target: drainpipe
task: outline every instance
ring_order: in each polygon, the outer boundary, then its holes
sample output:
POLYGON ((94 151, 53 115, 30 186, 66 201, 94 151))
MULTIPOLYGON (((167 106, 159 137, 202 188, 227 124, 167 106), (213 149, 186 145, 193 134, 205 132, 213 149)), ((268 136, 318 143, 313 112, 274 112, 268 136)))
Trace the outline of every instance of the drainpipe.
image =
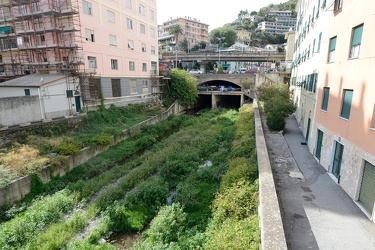
POLYGON ((40 108, 41 116, 42 120, 45 120, 45 116, 43 110, 43 103, 41 94, 40 89, 41 88, 38 88, 38 92, 40 104, 40 108))

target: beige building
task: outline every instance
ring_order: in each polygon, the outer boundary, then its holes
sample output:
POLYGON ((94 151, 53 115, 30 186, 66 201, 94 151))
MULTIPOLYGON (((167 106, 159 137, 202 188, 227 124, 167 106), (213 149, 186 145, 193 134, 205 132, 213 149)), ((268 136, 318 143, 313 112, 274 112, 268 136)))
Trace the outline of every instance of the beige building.
POLYGON ((237 37, 237 41, 244 44, 249 45, 250 45, 252 33, 246 30, 236 30, 237 37))
POLYGON ((176 43, 174 36, 170 35, 170 31, 173 26, 177 24, 182 28, 183 34, 178 37, 178 42, 180 42, 187 38, 188 43, 188 47, 191 48, 203 42, 204 43, 208 44, 208 29, 209 25, 202 22, 196 18, 188 17, 179 17, 172 19, 172 18, 167 21, 163 23, 159 32, 159 43, 168 42, 176 43))

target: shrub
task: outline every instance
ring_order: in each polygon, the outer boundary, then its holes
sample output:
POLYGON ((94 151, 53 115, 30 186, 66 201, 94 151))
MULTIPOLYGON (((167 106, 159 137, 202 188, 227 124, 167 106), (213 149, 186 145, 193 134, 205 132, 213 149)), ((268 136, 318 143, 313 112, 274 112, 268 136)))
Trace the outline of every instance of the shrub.
POLYGON ((127 209, 126 207, 118 204, 114 204, 116 205, 111 206, 107 209, 107 213, 109 217, 110 221, 109 225, 109 229, 116 232, 121 232, 125 231, 129 232, 134 231, 138 231, 142 229, 146 223, 146 215, 144 209, 140 209, 138 206, 138 209, 134 210, 127 209))
POLYGON ((90 140, 92 144, 97 145, 110 145, 113 141, 113 136, 109 134, 103 133, 95 135, 90 140))
POLYGON ((231 186, 241 180, 248 180, 252 181, 256 179, 257 177, 257 166, 251 165, 250 161, 246 158, 242 157, 238 158, 237 158, 229 160, 229 168, 227 172, 223 175, 221 183, 221 189, 223 190, 231 186))
POLYGON ((75 155, 79 153, 82 147, 81 143, 73 140, 73 139, 66 137, 64 137, 62 141, 57 145, 54 147, 54 151, 60 154, 65 155, 75 155))

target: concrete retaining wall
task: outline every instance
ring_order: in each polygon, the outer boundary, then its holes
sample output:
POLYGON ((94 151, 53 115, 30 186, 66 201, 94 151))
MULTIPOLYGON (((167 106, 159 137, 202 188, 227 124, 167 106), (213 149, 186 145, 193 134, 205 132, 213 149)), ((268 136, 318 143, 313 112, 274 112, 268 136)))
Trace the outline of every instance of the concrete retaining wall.
POLYGON ((10 126, 22 123, 33 121, 38 121, 42 120, 40 109, 40 105, 39 101, 38 96, 24 96, 20 97, 12 97, 0 98, 0 125, 6 126, 10 126))
MULTIPOLYGON (((69 157, 68 162, 68 166, 64 166, 52 168, 51 166, 47 166, 37 173, 45 184, 50 181, 52 176, 56 176, 58 175, 62 176, 77 166, 89 160, 89 159, 106 150, 111 146, 136 134, 140 133, 142 127, 153 124, 166 119, 170 116, 174 114, 179 114, 183 110, 179 103, 175 102, 168 110, 157 116, 152 117, 130 128, 123 131, 123 135, 114 139, 111 145, 93 147, 91 148, 88 147, 81 150, 79 154, 69 157)), ((18 179, 14 181, 7 186, 0 189, 0 206, 7 204, 12 204, 22 199, 30 192, 31 184, 31 176, 26 176, 18 179)))
POLYGON ((256 133, 256 142, 259 176, 259 196, 260 204, 259 211, 261 235, 261 249, 266 250, 286 250, 287 246, 283 226, 274 180, 263 131, 257 100, 254 100, 253 104, 254 106, 255 125, 256 133))

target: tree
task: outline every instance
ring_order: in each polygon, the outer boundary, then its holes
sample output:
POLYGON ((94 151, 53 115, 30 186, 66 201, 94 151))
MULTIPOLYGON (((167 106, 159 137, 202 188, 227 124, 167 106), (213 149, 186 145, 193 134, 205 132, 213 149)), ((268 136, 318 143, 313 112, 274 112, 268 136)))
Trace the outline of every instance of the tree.
POLYGON ((193 77, 187 74, 185 70, 174 69, 176 70, 171 71, 168 76, 171 78, 170 83, 169 89, 165 89, 165 94, 168 101, 172 102, 177 99, 180 100, 181 105, 186 106, 193 106, 197 101, 198 94, 197 85, 197 80, 193 77))
POLYGON ((226 48, 229 47, 235 43, 237 39, 237 35, 235 30, 231 28, 227 27, 222 27, 224 28, 219 28, 215 29, 210 32, 210 42, 212 43, 216 43, 216 44, 220 43, 221 45, 220 47, 226 48))
POLYGON ((183 51, 188 52, 188 48, 189 50, 188 45, 189 47, 188 42, 188 41, 185 37, 185 39, 179 43, 179 45, 180 49, 185 50, 183 51))
POLYGON ((295 109, 293 102, 290 98, 289 93, 288 86, 284 84, 265 84, 257 88, 259 100, 264 102, 264 110, 266 114, 266 120, 267 125, 271 130, 278 131, 285 129, 285 118, 289 115, 293 113, 295 109))
POLYGON ((178 39, 179 35, 182 35, 183 33, 183 31, 179 24, 174 24, 176 25, 173 25, 169 32, 169 34, 174 36, 175 38, 176 43, 175 43, 177 47, 178 43, 178 39))

